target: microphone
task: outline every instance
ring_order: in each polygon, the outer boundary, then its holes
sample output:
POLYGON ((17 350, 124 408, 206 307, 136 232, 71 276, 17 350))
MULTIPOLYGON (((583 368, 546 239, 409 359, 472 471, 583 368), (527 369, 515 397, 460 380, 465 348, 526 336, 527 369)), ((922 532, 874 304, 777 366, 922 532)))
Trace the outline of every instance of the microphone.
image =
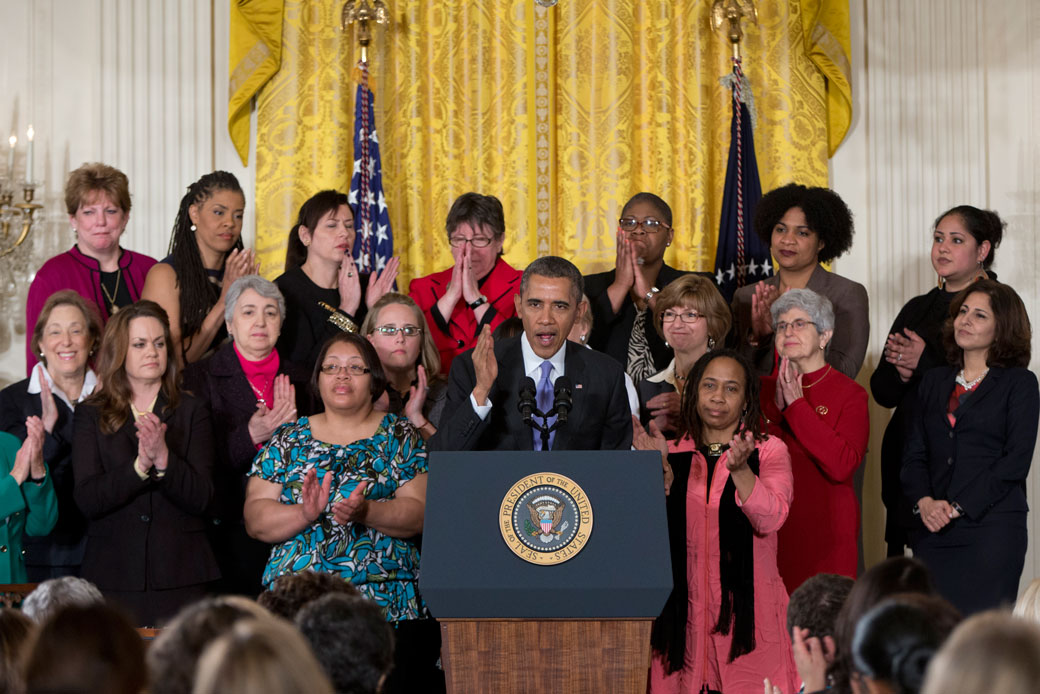
POLYGON ((573 406, 572 395, 573 387, 571 381, 567 376, 564 375, 557 378, 554 385, 554 409, 557 415, 557 424, 561 425, 567 422, 568 415, 573 406))
POLYGON ((521 414, 524 424, 530 426, 532 423, 533 412, 536 408, 536 396, 537 390, 534 380, 530 377, 526 377, 521 381, 519 393, 518 409, 521 414))

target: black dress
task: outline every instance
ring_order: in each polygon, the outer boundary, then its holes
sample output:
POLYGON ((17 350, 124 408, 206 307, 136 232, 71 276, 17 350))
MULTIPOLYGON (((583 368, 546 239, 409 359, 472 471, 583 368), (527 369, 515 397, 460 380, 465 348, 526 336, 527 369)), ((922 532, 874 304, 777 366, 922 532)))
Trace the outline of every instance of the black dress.
MULTIPOLYGON (((340 300, 338 289, 321 288, 313 282, 301 268, 293 268, 274 280, 285 299, 286 305, 285 316, 276 348, 282 357, 308 370, 312 370, 322 345, 326 340, 340 332, 340 328, 328 320, 331 312, 321 304, 336 308, 340 300)), ((360 328, 367 311, 363 293, 356 315, 344 314, 360 328)), ((369 274, 359 272, 359 279, 363 292, 367 286, 369 274)))
POLYGON ((949 366, 942 343, 942 327, 949 314, 949 307, 954 294, 935 288, 926 294, 911 299, 898 314, 888 334, 900 333, 907 327, 917 333, 925 341, 925 347, 913 376, 904 384, 894 366, 882 357, 870 380, 871 393, 877 403, 883 407, 895 409, 884 433, 881 452, 882 499, 887 511, 886 518, 885 539, 888 546, 888 556, 903 556, 907 538, 907 530, 920 522, 912 514, 912 502, 908 503, 903 494, 900 476, 907 433, 921 378, 931 367, 949 366))

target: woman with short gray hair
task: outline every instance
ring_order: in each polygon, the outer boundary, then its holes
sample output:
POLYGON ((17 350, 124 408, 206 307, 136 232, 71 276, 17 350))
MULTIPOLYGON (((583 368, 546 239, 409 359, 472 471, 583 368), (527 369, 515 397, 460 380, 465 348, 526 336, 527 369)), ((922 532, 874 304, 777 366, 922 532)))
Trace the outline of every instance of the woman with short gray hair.
POLYGON ((245 477, 258 450, 282 424, 296 421, 297 416, 311 414, 311 400, 307 386, 309 374, 294 364, 282 359, 276 348, 285 312, 285 300, 275 284, 258 275, 246 275, 235 280, 226 293, 225 321, 231 341, 223 345, 210 357, 188 367, 186 375, 187 387, 210 404, 213 418, 215 451, 214 490, 208 534, 223 575, 216 592, 244 594, 254 598, 262 589, 261 578, 271 548, 246 535, 243 519, 245 477))
POLYGON ((853 485, 854 474, 864 458, 869 432, 866 390, 825 360, 825 354, 836 328, 833 308, 829 299, 809 289, 791 289, 776 299, 771 307, 775 347, 780 360, 774 376, 763 377, 762 399, 764 411, 775 433, 785 442, 791 454, 795 502, 778 538, 778 566, 789 593, 799 587, 804 580, 819 573, 834 573, 855 578, 857 569, 860 509, 853 485))

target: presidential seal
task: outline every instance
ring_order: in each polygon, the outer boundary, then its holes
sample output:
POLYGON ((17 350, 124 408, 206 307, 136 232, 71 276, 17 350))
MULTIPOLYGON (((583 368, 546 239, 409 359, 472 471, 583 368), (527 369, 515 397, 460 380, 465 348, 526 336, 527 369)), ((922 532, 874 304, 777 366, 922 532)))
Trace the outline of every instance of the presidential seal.
POLYGON ((581 551, 587 542, 592 530, 593 516, 591 505, 583 489, 568 477, 552 473, 539 473, 524 477, 512 486, 503 499, 499 514, 499 525, 504 541, 516 555, 529 562, 541 565, 555 565, 571 559, 581 551))

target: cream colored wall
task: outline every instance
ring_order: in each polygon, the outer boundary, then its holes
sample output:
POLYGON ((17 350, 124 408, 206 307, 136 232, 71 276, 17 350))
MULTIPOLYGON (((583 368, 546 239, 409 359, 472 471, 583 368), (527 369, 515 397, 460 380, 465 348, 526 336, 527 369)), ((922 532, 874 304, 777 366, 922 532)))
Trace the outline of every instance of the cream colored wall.
MULTIPOLYGON (((996 255, 995 270, 1021 294, 1035 326, 1040 319, 1037 262, 1040 257, 1040 131, 1034 125, 1040 121, 1040 4, 1033 0, 852 0, 854 85, 856 109, 852 130, 832 162, 831 181, 856 213, 857 237, 853 252, 838 262, 835 270, 865 284, 871 299, 871 343, 860 381, 865 387, 881 352, 887 330, 905 301, 932 288, 935 278, 929 261, 930 227, 936 216, 947 208, 964 203, 997 210, 1008 223, 1005 240, 996 255)), ((878 453, 889 411, 872 406, 871 448, 867 465, 867 498, 879 499, 878 453)), ((883 558, 883 509, 876 502, 863 508, 867 561, 883 558)), ((1040 575, 1040 554, 1030 547, 1023 582, 1040 575)), ((1029 484, 1029 499, 1040 500, 1040 474, 1035 463, 1029 484)), ((1030 537, 1040 537, 1040 513, 1030 513, 1030 537)), ((1032 368, 1036 369, 1040 339, 1035 339, 1032 368)))
MULTIPOLYGON (((1017 288, 1035 318, 1040 297, 1035 271, 1040 249, 1040 133, 1030 125, 1040 122, 1040 4, 1032 0, 852 0, 855 104, 854 126, 832 163, 832 183, 855 211, 858 231, 854 251, 837 263, 836 270, 865 284, 871 297, 872 339, 861 381, 865 386, 893 318, 908 298, 926 291, 934 282, 928 254, 930 224, 938 212, 960 202, 997 209, 1010 223, 996 266, 1001 278, 1017 288)), ((44 259, 74 242, 60 200, 66 173, 85 161, 101 160, 125 170, 131 179, 134 207, 125 245, 159 257, 164 256, 177 205, 185 187, 204 172, 223 167, 238 175, 247 193, 254 189, 253 169, 240 166, 226 135, 228 1, 224 0, 0 0, 5 39, 0 44, 0 135, 23 133, 30 120, 39 132, 36 167, 44 181, 45 220, 35 234, 35 255, 44 259)), ((873 408, 864 523, 868 563, 883 557, 877 454, 888 412, 873 408)), ((0 380, 17 379, 23 372, 22 335, 16 334, 21 311, 6 303, 0 323, 0 380)), ((1030 551, 1025 578, 1040 574, 1040 554, 1030 551)), ((1040 500, 1040 477, 1032 475, 1029 497, 1040 500)), ((1040 536, 1039 515, 1031 514, 1031 536, 1040 536)), ((254 236, 251 208, 247 208, 246 240, 254 236)))

